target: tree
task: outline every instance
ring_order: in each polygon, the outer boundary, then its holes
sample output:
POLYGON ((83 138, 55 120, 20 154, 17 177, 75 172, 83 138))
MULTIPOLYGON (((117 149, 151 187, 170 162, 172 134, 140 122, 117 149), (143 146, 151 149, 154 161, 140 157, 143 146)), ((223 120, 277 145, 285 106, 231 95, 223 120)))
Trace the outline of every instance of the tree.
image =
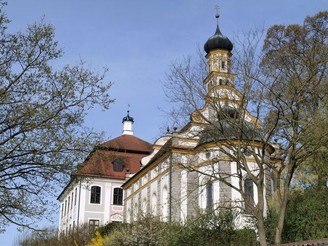
POLYGON ((312 239, 327 238, 328 236, 328 226, 327 222, 328 218, 328 213, 327 209, 328 203, 327 197, 328 193, 328 187, 324 187, 318 191, 315 186, 304 190, 298 190, 292 191, 288 203, 286 214, 285 224, 286 230, 284 230, 282 235, 283 241, 288 242, 292 242, 303 241, 312 239))
MULTIPOLYGON (((167 94, 173 102, 179 102, 178 109, 174 109, 173 113, 186 110, 193 111, 191 124, 197 123, 192 119, 201 118, 200 130, 193 134, 201 140, 206 134, 212 145, 202 145, 209 151, 213 148, 213 143, 221 154, 214 157, 207 170, 201 167, 192 167, 183 163, 183 167, 209 177, 213 181, 218 180, 239 193, 245 204, 234 202, 235 206, 251 215, 255 218, 260 244, 267 245, 265 226, 266 203, 270 196, 270 190, 268 186, 271 181, 277 194, 278 210, 278 221, 275 230, 275 243, 280 244, 286 212, 288 196, 295 172, 299 167, 306 164, 326 143, 327 129, 323 126, 323 112, 327 112, 327 95, 328 37, 327 28, 328 12, 321 12, 314 16, 306 18, 303 25, 273 26, 267 32, 263 47, 260 51, 259 46, 262 42, 262 33, 259 29, 249 33, 244 39, 232 61, 236 78, 235 84, 228 86, 237 88, 238 92, 234 91, 235 98, 228 95, 224 98, 219 93, 211 97, 207 90, 209 78, 202 81, 194 79, 203 77, 203 68, 195 71, 190 59, 173 64, 166 81, 167 94), (245 182, 245 176, 256 186, 257 202, 249 198, 245 182), (234 174, 220 170, 219 166, 224 164, 224 159, 228 159, 237 166, 234 174), (215 117, 209 118, 203 109, 203 105, 199 103, 199 98, 205 98, 205 105, 210 108, 215 117), (238 177, 239 183, 231 183, 231 177, 238 177), (226 107, 223 101, 229 99, 231 107, 226 107), (200 76, 193 76, 196 72, 200 76), (214 98, 219 95, 218 99, 214 98)), ((326 156, 325 150, 322 154, 326 156)))
POLYGON ((4 11, 6 2, 0 1, 0 12, 0 147, 0 229, 4 229, 8 223, 13 223, 19 226, 31 227, 34 221, 41 219, 47 212, 52 213, 48 197, 53 197, 58 188, 72 171, 77 163, 81 161, 100 136, 82 125, 88 110, 97 105, 107 108, 113 101, 107 93, 112 84, 105 81, 106 69, 99 73, 86 68, 83 62, 77 66, 71 66, 67 65, 60 69, 54 69, 53 63, 62 57, 63 53, 54 37, 54 27, 42 21, 28 26, 25 33, 19 32, 12 34, 8 33, 7 25, 9 21, 4 11))
POLYGON ((281 147, 280 151, 283 158, 281 167, 272 169, 277 177, 279 189, 277 190, 279 207, 279 217, 276 229, 275 243, 280 243, 286 211, 289 189, 296 170, 308 160, 315 157, 316 151, 326 144, 325 140, 328 134, 326 127, 322 128, 322 123, 328 119, 321 119, 327 109, 328 79, 327 75, 328 65, 328 59, 327 55, 328 49, 328 12, 320 12, 314 16, 306 18, 303 25, 273 26, 268 30, 263 49, 264 53, 261 66, 265 81, 261 82, 265 92, 267 105, 270 111, 266 118, 266 125, 272 134, 267 136, 270 139, 278 139, 281 147), (320 135, 315 133, 320 129, 320 135))
MULTIPOLYGON (((327 238, 328 234, 328 226, 326 222, 328 218, 327 205, 327 197, 328 187, 320 187, 320 190, 315 183, 313 186, 304 189, 298 188, 291 189, 287 204, 286 217, 284 223, 284 228, 282 235, 282 242, 287 243, 298 242, 308 240, 327 238)), ((277 223, 277 209, 271 209, 275 206, 273 203, 266 219, 266 221, 268 240, 270 243, 274 243, 274 228, 277 223)))

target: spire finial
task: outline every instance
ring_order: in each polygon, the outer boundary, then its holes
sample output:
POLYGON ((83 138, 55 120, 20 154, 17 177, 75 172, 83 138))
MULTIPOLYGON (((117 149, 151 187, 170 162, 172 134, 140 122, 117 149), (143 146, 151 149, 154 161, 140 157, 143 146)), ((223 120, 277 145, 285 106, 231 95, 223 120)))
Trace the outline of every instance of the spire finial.
POLYGON ((127 107, 128 108, 127 111, 127 117, 130 118, 129 114, 130 110, 130 104, 128 104, 127 107))
POLYGON ((217 19, 217 23, 218 25, 218 20, 220 16, 219 12, 219 8, 220 9, 218 4, 217 4, 213 7, 216 9, 216 13, 215 18, 217 19))

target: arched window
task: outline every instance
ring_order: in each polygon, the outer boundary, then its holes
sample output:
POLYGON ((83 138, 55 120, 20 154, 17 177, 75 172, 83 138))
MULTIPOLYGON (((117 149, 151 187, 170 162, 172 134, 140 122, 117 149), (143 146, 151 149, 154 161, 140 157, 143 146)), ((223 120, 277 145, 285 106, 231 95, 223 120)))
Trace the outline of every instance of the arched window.
POLYGON ((101 194, 101 187, 97 186, 92 186, 91 188, 90 203, 96 204, 100 204, 101 194))
POLYGON ((253 182, 250 178, 246 178, 244 182, 245 195, 249 197, 253 198, 254 193, 253 188, 253 182))
POLYGON ((213 206, 213 185, 212 181, 208 181, 208 183, 206 185, 206 209, 211 210, 213 206))
POLYGON ((254 199, 254 195, 253 182, 249 177, 245 178, 244 183, 245 202, 245 211, 246 213, 250 213, 252 206, 253 208, 254 199))
POLYGON ((113 204, 116 205, 123 205, 123 189, 121 188, 114 188, 113 197, 113 204))

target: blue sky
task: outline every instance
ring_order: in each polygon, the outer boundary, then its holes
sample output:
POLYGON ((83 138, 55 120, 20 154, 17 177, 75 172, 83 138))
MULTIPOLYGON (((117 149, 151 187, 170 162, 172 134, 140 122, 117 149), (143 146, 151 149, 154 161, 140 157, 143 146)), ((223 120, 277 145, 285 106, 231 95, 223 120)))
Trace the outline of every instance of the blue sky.
MULTIPOLYGON (((162 82, 171 62, 184 56, 195 54, 198 47, 202 47, 208 38, 214 34, 216 26, 214 4, 220 4, 220 27, 223 34, 229 37, 232 42, 236 35, 258 26, 270 27, 275 24, 301 24, 306 16, 311 16, 320 11, 328 10, 328 0, 223 0, 219 1, 209 0, 142 0, 136 1, 114 0, 9 0, 6 10, 8 16, 12 21, 9 26, 9 32, 24 31, 27 25, 40 21, 43 17, 46 23, 51 23, 56 29, 56 38, 65 53, 59 64, 77 64, 81 58, 91 69, 99 70, 103 67, 109 67, 106 80, 115 82, 109 94, 117 100, 108 111, 103 111, 96 109, 91 112, 86 121, 86 125, 98 131, 103 131, 107 139, 120 135, 122 131, 121 121, 130 105, 130 115, 134 117, 135 121, 134 129, 137 136, 152 143, 160 134, 160 129, 166 121, 165 116, 159 108, 168 107, 162 88, 162 82)), ((0 234, 0 245, 11 245, 19 233, 11 226, 5 234, 0 234)))

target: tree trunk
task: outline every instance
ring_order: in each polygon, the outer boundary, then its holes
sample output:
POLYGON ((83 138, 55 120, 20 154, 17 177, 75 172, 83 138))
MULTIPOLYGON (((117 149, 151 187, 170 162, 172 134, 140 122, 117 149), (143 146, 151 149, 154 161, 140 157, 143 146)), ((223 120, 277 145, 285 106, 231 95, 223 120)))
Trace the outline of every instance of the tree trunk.
POLYGON ((266 234, 265 229, 264 222, 264 218, 263 214, 262 216, 260 215, 257 223, 258 225, 258 232, 259 242, 261 246, 267 246, 266 234))
POLYGON ((281 244, 282 240, 282 234, 284 223, 286 212, 288 198, 290 183, 295 169, 296 163, 295 161, 291 161, 290 167, 288 169, 288 174, 286 175, 286 179, 284 185, 282 200, 282 201, 279 207, 279 214, 278 221, 277 225, 275 229, 275 238, 274 240, 275 244, 281 244))
POLYGON ((264 187, 262 183, 261 182, 258 186, 258 203, 257 208, 258 206, 257 217, 257 226, 258 232, 259 242, 261 246, 267 246, 266 233, 265 229, 264 216, 264 201, 265 197, 263 191, 264 193, 264 187))
POLYGON ((287 197, 289 197, 285 194, 289 192, 289 188, 285 185, 284 189, 284 193, 282 202, 279 209, 279 214, 278 221, 277 225, 275 229, 275 240, 274 238, 275 244, 281 244, 282 238, 282 234, 284 223, 286 211, 287 203, 287 197))

